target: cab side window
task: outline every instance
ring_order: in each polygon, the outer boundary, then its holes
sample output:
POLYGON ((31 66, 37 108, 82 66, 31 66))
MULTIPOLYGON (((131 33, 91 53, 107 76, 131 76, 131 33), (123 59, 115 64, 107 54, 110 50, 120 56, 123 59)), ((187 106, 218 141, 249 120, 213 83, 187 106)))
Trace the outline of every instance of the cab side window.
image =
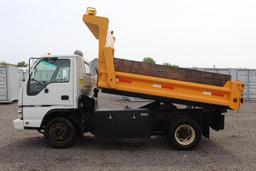
POLYGON ((69 75, 70 71, 70 68, 68 67, 61 67, 58 72, 54 80, 52 81, 55 82, 68 82, 70 78, 70 73, 69 75))
POLYGON ((87 63, 84 63, 85 73, 85 75, 90 76, 91 76, 91 72, 90 67, 87 63))

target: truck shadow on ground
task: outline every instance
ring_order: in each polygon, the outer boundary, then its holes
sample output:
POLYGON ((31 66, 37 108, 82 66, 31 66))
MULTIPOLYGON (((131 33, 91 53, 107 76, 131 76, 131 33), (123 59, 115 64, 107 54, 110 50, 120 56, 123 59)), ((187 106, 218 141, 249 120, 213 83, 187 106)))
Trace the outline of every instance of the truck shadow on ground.
POLYGON ((147 140, 95 140, 95 138, 91 136, 82 136, 75 145, 67 149, 53 149, 48 147, 45 143, 44 139, 41 135, 40 137, 30 137, 19 139, 12 143, 0 147, 0 164, 5 164, 7 163, 15 165, 18 163, 25 165, 29 162, 34 162, 33 166, 37 167, 44 164, 55 169, 60 164, 69 166, 69 163, 73 163, 74 166, 85 165, 86 162, 86 167, 95 167, 95 163, 99 166, 104 166, 115 167, 119 166, 126 167, 132 167, 136 166, 141 167, 157 167, 159 166, 163 167, 174 166, 181 167, 185 164, 192 167, 196 164, 199 165, 210 165, 214 164, 217 165, 220 163, 227 165, 232 165, 242 163, 235 154, 225 149, 216 142, 207 139, 203 139, 199 147, 191 151, 177 151, 171 148, 166 138, 155 138, 147 140))

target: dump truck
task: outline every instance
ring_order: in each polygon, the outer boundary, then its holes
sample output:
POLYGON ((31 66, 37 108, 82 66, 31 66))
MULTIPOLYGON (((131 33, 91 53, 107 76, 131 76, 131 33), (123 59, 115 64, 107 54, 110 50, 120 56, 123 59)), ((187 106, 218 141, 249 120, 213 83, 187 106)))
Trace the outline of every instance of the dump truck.
POLYGON ((115 39, 109 29, 109 19, 105 17, 97 16, 95 8, 88 8, 86 13, 83 17, 84 22, 93 35, 99 41, 97 80, 90 74, 92 70, 82 54, 77 52, 72 55, 59 56, 51 55, 36 58, 34 57, 29 59, 29 73, 23 81, 23 86, 19 94, 18 107, 18 118, 13 121, 14 127, 21 130, 28 129, 36 130, 43 134, 48 145, 55 148, 65 148, 71 146, 75 141, 78 136, 88 132, 92 133, 96 139, 106 139, 149 138, 154 135, 161 136, 166 136, 169 140, 171 146, 179 150, 190 150, 196 147, 199 143, 202 136, 209 138, 211 128, 217 131, 224 129, 224 114, 229 110, 238 110, 243 101, 244 84, 239 81, 231 81, 230 76, 226 75, 210 73, 189 69, 168 67, 160 65, 151 65, 135 61, 120 59, 114 57, 115 50, 114 47, 115 39), (102 92, 108 93, 150 99, 151 101, 147 104, 135 109, 128 108, 120 109, 100 109, 97 104, 99 88, 102 92))

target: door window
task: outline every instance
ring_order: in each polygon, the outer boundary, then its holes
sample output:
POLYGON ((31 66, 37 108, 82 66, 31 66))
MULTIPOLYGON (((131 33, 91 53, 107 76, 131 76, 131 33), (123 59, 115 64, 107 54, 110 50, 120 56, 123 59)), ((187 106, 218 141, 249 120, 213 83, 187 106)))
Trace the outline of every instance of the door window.
POLYGON ((30 95, 35 95, 45 88, 48 84, 53 83, 60 83, 69 82, 70 76, 70 60, 66 59, 41 59, 36 65, 30 76, 29 82, 28 83, 27 94, 30 95))

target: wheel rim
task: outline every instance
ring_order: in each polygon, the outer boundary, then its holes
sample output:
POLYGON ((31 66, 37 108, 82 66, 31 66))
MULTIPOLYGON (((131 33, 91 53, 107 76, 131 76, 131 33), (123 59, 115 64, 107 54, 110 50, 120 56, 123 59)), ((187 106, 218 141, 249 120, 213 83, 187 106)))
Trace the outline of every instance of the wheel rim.
POLYGON ((195 134, 195 130, 189 125, 183 124, 176 128, 175 133, 175 138, 178 143, 184 146, 191 144, 195 139, 196 135, 195 134))
POLYGON ((68 128, 63 124, 61 123, 55 123, 50 127, 49 134, 51 139, 56 143, 61 144, 67 142, 68 139, 70 135, 69 134, 68 128))

